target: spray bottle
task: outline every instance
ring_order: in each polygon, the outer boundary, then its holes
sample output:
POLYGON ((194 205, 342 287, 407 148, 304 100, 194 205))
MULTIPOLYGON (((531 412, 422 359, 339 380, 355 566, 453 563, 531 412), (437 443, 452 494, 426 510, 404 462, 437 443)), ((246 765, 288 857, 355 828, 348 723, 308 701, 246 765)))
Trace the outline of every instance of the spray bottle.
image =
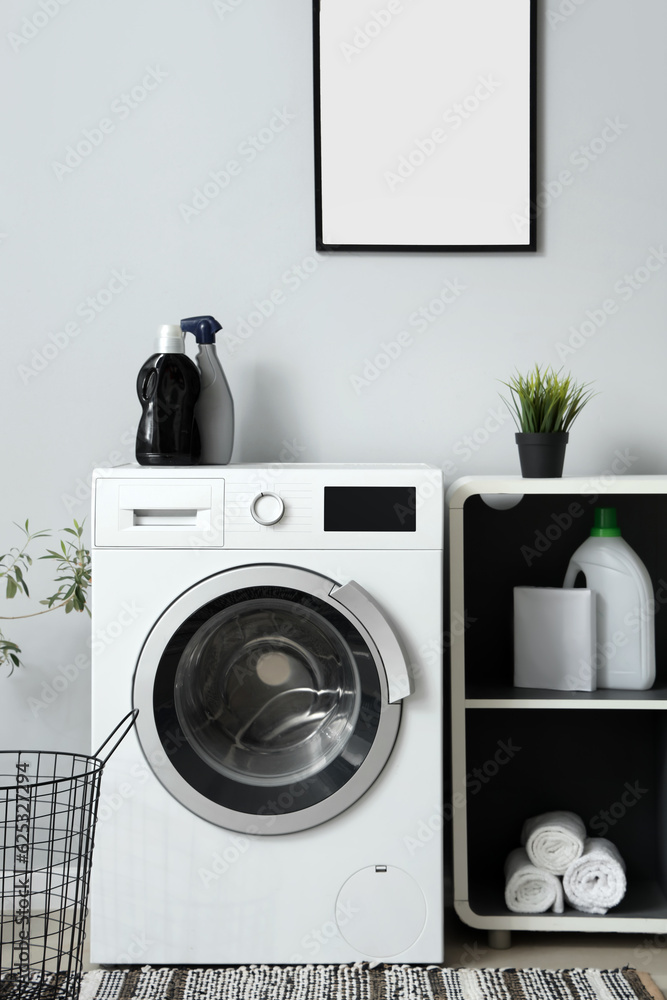
POLYGON ((216 352, 215 335, 223 327, 211 316, 198 316, 181 320, 181 328, 184 333, 190 332, 195 336, 198 346, 196 359, 201 377, 201 393, 197 404, 196 415, 201 442, 201 464, 212 465, 227 465, 231 459, 234 437, 234 408, 231 393, 216 352))

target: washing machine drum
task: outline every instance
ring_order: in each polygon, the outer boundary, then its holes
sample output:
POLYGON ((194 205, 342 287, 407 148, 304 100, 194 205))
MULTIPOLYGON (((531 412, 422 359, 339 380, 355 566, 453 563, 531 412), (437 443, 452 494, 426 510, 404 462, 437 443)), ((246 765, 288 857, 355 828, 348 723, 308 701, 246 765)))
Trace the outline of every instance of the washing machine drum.
POLYGON ((139 710, 138 732, 147 760, 166 788, 187 808, 227 829, 262 834, 294 832, 322 823, 352 805, 377 778, 392 751, 400 724, 401 700, 410 692, 410 679, 398 639, 371 597, 353 582, 342 587, 320 575, 286 565, 237 568, 204 581, 181 596, 159 619, 145 643, 135 672, 134 701, 139 710))

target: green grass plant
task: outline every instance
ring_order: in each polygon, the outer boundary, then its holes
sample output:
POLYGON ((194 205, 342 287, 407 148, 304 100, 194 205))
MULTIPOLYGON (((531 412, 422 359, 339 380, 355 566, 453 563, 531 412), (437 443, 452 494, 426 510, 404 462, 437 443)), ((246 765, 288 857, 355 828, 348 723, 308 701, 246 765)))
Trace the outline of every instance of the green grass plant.
POLYGON ((594 394, 589 387, 590 383, 576 383, 570 374, 562 375, 562 370, 556 371, 550 366, 542 368, 536 364, 534 369, 525 376, 518 372, 503 384, 509 388, 511 395, 510 401, 502 397, 507 404, 519 431, 526 433, 556 433, 568 431, 570 427, 585 405, 594 394))

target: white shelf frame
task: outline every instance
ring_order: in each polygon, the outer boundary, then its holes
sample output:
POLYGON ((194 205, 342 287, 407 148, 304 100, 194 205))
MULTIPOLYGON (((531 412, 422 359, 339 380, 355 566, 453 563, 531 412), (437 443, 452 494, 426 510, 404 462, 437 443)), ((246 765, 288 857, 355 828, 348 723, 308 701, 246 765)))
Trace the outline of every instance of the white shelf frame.
MULTIPOLYGON (((661 689, 638 692, 601 691, 597 692, 544 692, 530 696, 525 690, 513 695, 513 689, 505 688, 498 697, 466 697, 465 656, 465 633, 456 625, 465 620, 464 567, 464 503, 472 496, 581 495, 585 496, 667 494, 667 475, 638 476, 602 474, 588 477, 565 477, 557 479, 526 479, 516 476, 461 477, 449 487, 446 496, 449 512, 450 569, 451 695, 454 904, 456 913, 469 926, 494 932, 511 930, 667 933, 667 898, 664 902, 665 917, 614 915, 613 911, 605 916, 587 915, 570 910, 561 915, 547 914, 533 915, 476 913, 470 905, 467 853, 468 833, 466 774, 466 713, 478 709, 496 709, 667 710, 667 690, 661 689)), ((657 883, 647 886, 647 896, 665 898, 657 883)))

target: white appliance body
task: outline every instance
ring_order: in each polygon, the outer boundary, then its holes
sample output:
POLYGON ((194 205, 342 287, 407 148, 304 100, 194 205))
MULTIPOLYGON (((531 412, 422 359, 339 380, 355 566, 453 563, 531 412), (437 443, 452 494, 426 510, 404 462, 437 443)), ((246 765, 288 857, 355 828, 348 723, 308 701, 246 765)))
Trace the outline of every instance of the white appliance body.
POLYGON ((425 466, 285 466, 161 469, 131 466, 95 471, 93 483, 93 746, 100 743, 132 706, 140 708, 136 727, 107 762, 102 786, 91 885, 91 961, 101 964, 339 963, 366 960, 422 963, 443 961, 442 782, 442 580, 443 498, 441 471, 425 466))

